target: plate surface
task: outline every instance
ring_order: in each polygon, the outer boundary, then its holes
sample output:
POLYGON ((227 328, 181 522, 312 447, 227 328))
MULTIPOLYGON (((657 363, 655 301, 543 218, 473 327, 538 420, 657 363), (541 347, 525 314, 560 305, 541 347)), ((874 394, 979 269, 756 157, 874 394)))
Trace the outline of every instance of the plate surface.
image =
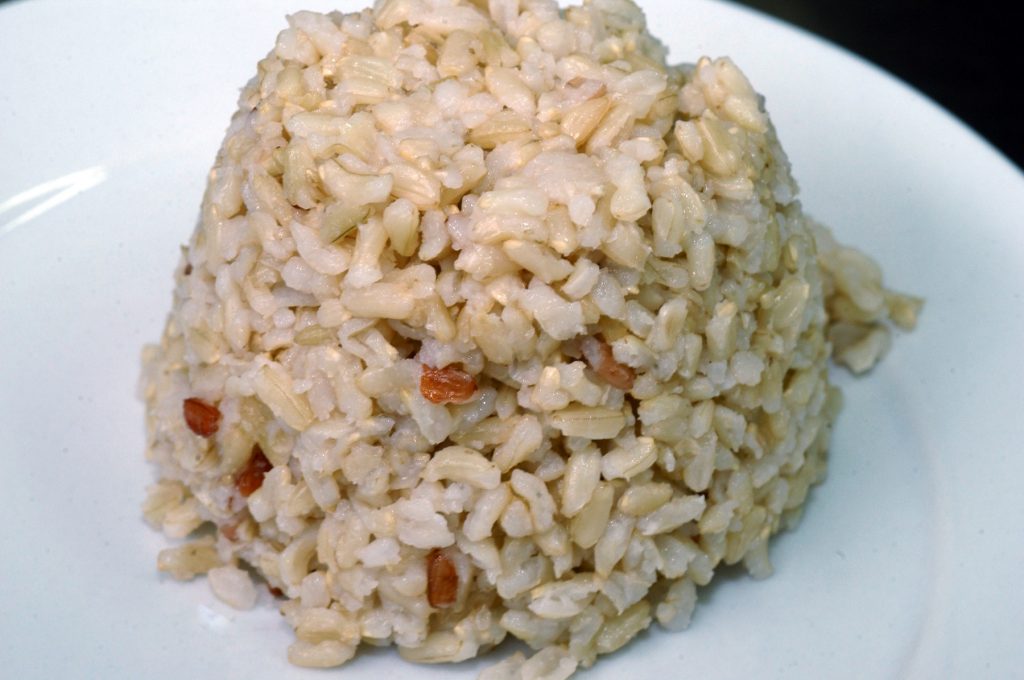
MULTIPOLYGON (((829 480, 814 492, 801 527, 774 542, 775 576, 761 583, 729 571, 703 591, 691 630, 677 635, 653 630, 586 673, 586 678, 749 678, 1011 677, 1019 673, 1024 589, 1017 584, 1024 557, 1024 504, 1017 486, 1024 475, 1024 368, 1019 349, 1024 333, 1024 176, 972 131, 906 86, 846 52, 767 18, 725 3, 644 0, 649 22, 671 47, 673 61, 693 61, 702 54, 731 55, 764 95, 810 212, 881 262, 890 285, 928 298, 918 331, 899 338, 887 360, 865 380, 834 373, 847 398, 833 440, 829 480)), ((166 542, 143 524, 138 508, 152 473, 143 460, 142 407, 134 395, 142 343, 157 340, 170 300, 172 268, 194 224, 208 169, 241 87, 272 43, 287 10, 331 8, 321 0, 127 4, 102 0, 87 3, 23 1, 0 8, 0 121, 4 155, 0 175, 0 506, 7 519, 0 525, 0 668, 11 677, 194 677, 315 678, 323 674, 290 667, 284 657, 292 633, 266 599, 254 612, 236 613, 214 599, 204 582, 179 585, 156 575, 155 555, 166 542)), ((471 677, 500 656, 455 667, 413 667, 401 661, 394 650, 370 650, 344 668, 345 678, 375 678, 388 670, 404 678, 471 677)))

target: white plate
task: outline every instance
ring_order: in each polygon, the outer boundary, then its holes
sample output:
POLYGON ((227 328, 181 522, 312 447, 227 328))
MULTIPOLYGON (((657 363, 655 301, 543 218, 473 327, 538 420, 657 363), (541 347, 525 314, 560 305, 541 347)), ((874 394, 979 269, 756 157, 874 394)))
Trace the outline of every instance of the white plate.
MULTIPOLYGON (((978 136, 906 86, 856 58, 798 31, 729 4, 645 0, 650 22, 672 47, 672 59, 692 61, 703 53, 732 55, 766 98, 811 212, 880 260, 893 286, 928 297, 919 331, 899 339, 885 363, 865 380, 838 376, 848 399, 835 433, 829 480, 815 492, 801 527, 774 542, 775 576, 763 582, 732 575, 703 591, 693 626, 683 634, 649 633, 597 667, 587 678, 834 678, 1016 676, 1022 656, 1024 517, 1019 482, 1024 476, 1024 367, 1019 348, 1024 335, 1024 177, 978 136)), ((196 218, 206 174, 241 87, 271 44, 285 12, 326 2, 121 3, 22 2, 0 8, 0 506, 0 673, 8 677, 323 677, 286 664, 284 652, 292 634, 268 602, 253 612, 237 614, 215 601, 202 581, 183 586, 158 577, 153 561, 164 540, 142 524, 138 507, 152 474, 143 460, 142 408, 133 396, 141 345, 158 337, 170 300, 172 268, 196 218)), ((346 667, 344 676, 471 677, 480 664, 423 668, 405 665, 393 650, 373 650, 346 667)))

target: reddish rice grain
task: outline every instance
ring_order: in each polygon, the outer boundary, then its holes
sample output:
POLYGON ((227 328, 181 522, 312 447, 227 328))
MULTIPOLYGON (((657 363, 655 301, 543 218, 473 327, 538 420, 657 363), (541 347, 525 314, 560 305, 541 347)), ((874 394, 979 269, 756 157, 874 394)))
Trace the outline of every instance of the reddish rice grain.
POLYGON ((271 470, 273 467, 257 443, 253 447, 251 456, 246 465, 236 477, 235 485, 242 497, 247 497, 259 489, 262 485, 265 474, 271 470))

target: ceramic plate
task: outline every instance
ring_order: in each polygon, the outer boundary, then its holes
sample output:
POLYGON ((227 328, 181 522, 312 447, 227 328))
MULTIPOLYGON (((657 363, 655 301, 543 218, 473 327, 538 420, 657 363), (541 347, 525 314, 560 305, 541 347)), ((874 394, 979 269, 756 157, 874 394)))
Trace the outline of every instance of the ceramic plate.
MULTIPOLYGON (((586 678, 756 678, 1011 677, 1020 673, 1024 510, 1019 485, 1024 475, 1024 368, 1020 348, 1024 334, 1024 176, 977 135, 913 90, 848 53, 760 15, 723 3, 644 0, 649 20, 679 62, 730 54, 764 95, 811 213, 881 262, 891 286, 928 298, 918 331, 898 338, 886 361, 864 380, 835 372, 847 400, 834 434, 829 479, 814 492, 801 527, 774 542, 775 575, 762 582, 729 571, 702 593, 692 628, 678 635, 653 630, 594 668, 586 678)), ((324 674, 288 666, 284 655, 292 635, 268 597, 253 612, 235 612, 215 600, 202 580, 182 586, 157 575, 154 558, 166 541, 142 523, 139 507, 153 472, 145 465, 142 408, 135 396, 141 346, 158 338, 170 303, 173 266, 195 222, 206 176, 241 87, 270 46, 287 10, 328 8, 319 0, 129 3, 102 0, 90 3, 24 1, 0 7, 0 511, 0 666, 7 677, 314 678, 324 674)), ((362 652, 338 677, 469 678, 508 649, 479 662, 438 668, 409 666, 391 649, 362 652)))

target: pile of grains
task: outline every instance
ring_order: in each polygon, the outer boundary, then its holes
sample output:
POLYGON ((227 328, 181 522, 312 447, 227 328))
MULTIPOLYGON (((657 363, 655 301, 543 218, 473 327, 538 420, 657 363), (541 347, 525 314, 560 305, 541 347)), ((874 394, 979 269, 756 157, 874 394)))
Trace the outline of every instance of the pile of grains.
POLYGON ((795 520, 811 486, 823 478, 830 425, 841 403, 826 374, 829 355, 860 373, 889 347, 888 321, 912 328, 921 301, 887 291, 870 259, 840 245, 802 214, 788 165, 759 96, 728 58, 671 67, 631 0, 594 0, 561 11, 552 0, 384 0, 358 14, 295 13, 245 90, 209 179, 200 219, 177 272, 172 311, 160 345, 145 349, 143 387, 147 407, 148 457, 160 472, 144 506, 146 520, 183 544, 160 552, 158 568, 184 580, 205 573, 216 596, 237 608, 251 607, 269 586, 297 637, 287 654, 296 665, 331 667, 352 659, 361 643, 394 644, 410 662, 453 662, 477 656, 512 634, 538 652, 528 659, 518 653, 483 673, 487 679, 565 678, 625 644, 654 621, 673 630, 689 624, 697 592, 722 564, 743 563, 757 578, 769 574, 768 538, 795 520))

